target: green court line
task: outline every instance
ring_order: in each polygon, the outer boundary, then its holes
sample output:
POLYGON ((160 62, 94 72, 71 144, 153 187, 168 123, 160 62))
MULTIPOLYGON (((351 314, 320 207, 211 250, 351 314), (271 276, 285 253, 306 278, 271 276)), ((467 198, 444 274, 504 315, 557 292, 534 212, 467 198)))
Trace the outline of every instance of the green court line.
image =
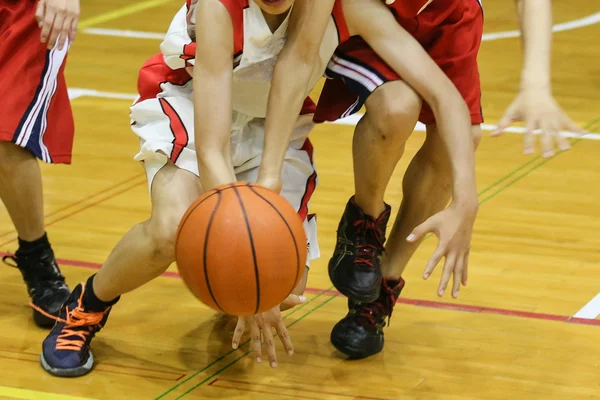
MULTIPOLYGON (((180 396, 174 400, 178 400, 182 398, 207 382, 208 382, 216 376, 227 369, 252 352, 251 349, 244 354, 223 367, 202 381, 191 388, 180 396)), ((303 319, 319 309, 333 300, 338 296, 334 295, 335 296, 330 297, 323 302, 307 312, 298 319, 292 322, 288 327, 289 328, 299 322, 303 319)))
MULTIPOLYGON (((522 174, 518 176, 501 187, 497 190, 486 197, 480 198, 479 202, 480 206, 495 197, 499 194, 524 178, 550 161, 564 152, 557 152, 554 156, 547 158, 541 158, 541 156, 536 157, 535 161, 540 161, 531 168, 527 170, 522 174)), ((585 129, 593 129, 597 126, 598 118, 587 125, 585 129)), ((583 140, 583 138, 577 138, 571 142, 571 147, 573 147, 583 140)), ((518 170, 514 170, 510 175, 512 178, 518 170)), ((498 182, 507 180, 505 178, 498 182)))
MULTIPOLYGON (((156 398, 155 400, 159 400, 162 399, 170 393, 208 369, 222 360, 231 354, 237 351, 237 349, 232 349, 216 359, 184 380, 180 382, 156 398)), ((297 312, 301 310, 316 300, 321 297, 328 291, 333 289, 333 285, 329 288, 324 290, 323 291, 304 303, 296 307, 295 307, 282 318, 285 319, 297 312)), ((298 321, 304 318, 308 314, 305 314, 298 320, 291 323, 288 327, 292 326, 298 321)), ((252 341, 249 339, 244 342, 240 344, 238 348, 252 341)), ((242 357, 246 355, 245 353, 242 357)))
MULTIPOLYGON (((490 200, 535 170, 542 166, 562 152, 558 152, 554 157, 548 158, 544 158, 540 155, 536 156, 530 160, 516 168, 500 179, 483 189, 478 195, 480 198, 480 205, 490 200), (490 195, 482 199, 481 196, 493 189, 537 161, 541 161, 530 169, 505 185, 490 195)), ((155 399, 160 400, 187 382, 208 369, 237 350, 233 350, 216 359, 205 367, 176 385, 155 399)), ((207 381, 208 380, 226 369, 247 355, 249 351, 228 364, 210 377, 198 384, 178 398, 179 399, 207 381)), ((295 308, 290 312, 284 316, 284 319, 301 309, 325 294, 328 291, 333 289, 333 285, 305 303, 295 308)), ((597 127, 600 118, 596 118, 585 125, 583 129, 591 130, 597 127)), ((334 296, 289 325, 290 327, 333 299, 334 296)), ((578 138, 571 143, 572 147, 584 139, 583 138, 578 138)), ((250 342, 250 339, 240 345, 240 347, 250 342)))
MULTIPOLYGON (((480 197, 516 174, 533 163, 543 159, 541 155, 537 155, 527 162, 521 165, 497 181, 493 183, 485 188, 479 193, 479 197, 480 197)), ((596 127, 596 123, 600 120, 600 118, 596 118, 584 126, 584 129, 592 131, 596 127)), ((577 144, 580 139, 577 139, 573 144, 577 144)))

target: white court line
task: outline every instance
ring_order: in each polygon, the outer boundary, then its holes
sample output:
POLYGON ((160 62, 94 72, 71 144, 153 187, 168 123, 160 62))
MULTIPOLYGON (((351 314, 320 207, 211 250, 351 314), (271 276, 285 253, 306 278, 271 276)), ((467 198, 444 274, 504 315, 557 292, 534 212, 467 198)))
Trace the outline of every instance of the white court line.
MULTIPOLYGON (((162 40, 165 35, 164 33, 137 31, 112 29, 94 28, 87 28, 82 31, 87 34, 104 36, 127 37, 131 38, 148 39, 162 40)), ((552 32, 559 32, 577 29, 596 24, 600 22, 600 12, 585 17, 553 25, 552 32)), ((511 31, 487 33, 483 34, 482 39, 484 41, 489 41, 502 39, 520 37, 520 31, 516 30, 511 31)))
MULTIPOLYGON (((138 95, 124 93, 106 92, 81 88, 69 88, 69 98, 72 100, 82 97, 91 97, 100 98, 119 99, 132 101, 136 99, 138 95)), ((361 114, 355 114, 346 118, 333 122, 335 124, 355 126, 363 115, 361 114)), ((522 127, 508 127, 504 132, 517 133, 524 133, 526 130, 522 127)), ((585 139, 594 140, 600 140, 600 133, 590 133, 582 137, 585 139)), ((493 131, 496 127, 496 125, 490 124, 480 124, 483 131, 493 131)), ((568 137, 575 138, 580 137, 578 134, 562 130, 561 135, 568 137)), ((419 122, 415 127, 414 131, 425 131, 426 129, 425 125, 419 122)), ((535 131, 534 134, 539 134, 539 131, 535 131)))
POLYGON ((591 319, 592 320, 598 318, 600 315, 600 293, 599 293, 574 315, 573 314, 573 318, 591 319))

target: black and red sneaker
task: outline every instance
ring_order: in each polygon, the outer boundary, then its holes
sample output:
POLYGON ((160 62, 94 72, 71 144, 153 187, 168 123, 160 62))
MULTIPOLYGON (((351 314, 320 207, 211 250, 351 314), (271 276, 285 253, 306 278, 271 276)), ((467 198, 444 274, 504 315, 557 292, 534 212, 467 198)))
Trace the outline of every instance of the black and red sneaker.
POLYGON ((372 303, 358 303, 349 298, 348 302, 349 310, 347 315, 333 327, 330 337, 331 342, 336 349, 354 359, 359 359, 368 357, 378 353, 384 348, 384 336, 383 329, 386 325, 386 319, 390 319, 395 304, 405 284, 402 278, 398 280, 387 279, 383 281, 379 297, 372 303))
POLYGON ((48 246, 42 245, 29 253, 18 249, 15 255, 7 255, 2 258, 3 262, 10 266, 17 267, 21 272, 23 279, 27 286, 28 293, 34 306, 33 313, 34 322, 40 327, 51 328, 56 321, 48 316, 57 316, 61 307, 70 295, 70 291, 58 266, 52 248, 48 246))
POLYGON ((381 268, 381 258, 384 251, 385 233, 391 210, 390 206, 386 204, 384 210, 377 219, 365 214, 356 203, 353 195, 348 202, 339 224, 337 232, 337 241, 333 256, 330 260, 328 268, 330 278, 336 289, 349 298, 356 302, 371 302, 376 300, 379 296, 382 279, 381 268))

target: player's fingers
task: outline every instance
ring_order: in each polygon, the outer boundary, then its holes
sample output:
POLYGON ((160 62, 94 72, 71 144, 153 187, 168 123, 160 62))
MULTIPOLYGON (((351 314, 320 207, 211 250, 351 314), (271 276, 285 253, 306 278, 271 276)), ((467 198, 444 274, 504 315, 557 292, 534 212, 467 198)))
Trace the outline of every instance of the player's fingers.
POLYGON ((294 351, 292 342, 287 329, 284 322, 280 321, 277 326, 276 330, 279 337, 286 351, 289 355, 293 355, 294 351))
MULTIPOLYGON (((47 43, 49 38, 50 32, 54 24, 56 13, 54 6, 47 4, 44 11, 44 15, 42 21, 42 29, 40 39, 42 43, 47 43)), ((47 45, 50 46, 50 44, 47 45)))
POLYGON ((421 224, 415 228, 407 238, 406 241, 413 243, 418 241, 422 238, 428 233, 432 232, 437 235, 437 227, 435 223, 435 218, 431 217, 421 224))
POLYGON ((38 24, 40 27, 42 26, 45 12, 46 4, 46 0, 40 0, 37 5, 36 8, 35 17, 38 22, 38 24))
POLYGON ((69 34, 69 39, 70 43, 73 43, 76 37, 79 20, 79 9, 77 8, 74 13, 72 18, 71 23, 68 34, 69 34))
POLYGON ((461 254, 456 258, 453 276, 452 298, 457 298, 459 293, 461 283, 464 271, 464 258, 461 254))
MULTIPOLYGON (((62 33, 66 15, 66 11, 63 9, 58 9, 56 13, 54 24, 51 30, 48 41, 48 49, 52 49, 56 44, 59 37, 62 33)), ((62 49, 59 42, 59 50, 63 50, 62 49)))
POLYGON ((542 155, 543 157, 548 158, 554 156, 555 152, 554 151, 554 141, 558 134, 550 122, 542 121, 541 125, 542 133, 541 137, 542 155))
POLYGON ((533 130, 534 131, 536 127, 536 125, 535 121, 528 121, 526 126, 526 130, 524 134, 524 154, 533 154, 535 151, 535 142, 533 130))
POLYGON ((290 308, 303 303, 307 300, 305 296, 299 296, 295 294, 290 294, 282 303, 290 308))
POLYGON ((270 325, 265 323, 265 324, 261 325, 261 329, 263 334, 264 341, 269 361, 271 367, 277 367, 277 359, 276 354, 275 341, 273 336, 272 329, 270 325))
POLYGON ((468 280, 468 269, 470 250, 469 251, 468 249, 464 256, 463 266, 463 270, 462 281, 463 286, 467 286, 468 280))
POLYGON ((562 135, 560 130, 562 126, 562 124, 558 123, 559 124, 555 124, 554 128, 557 134, 555 138, 558 148, 562 151, 570 150, 571 146, 569 142, 569 141, 566 137, 562 135))
POLYGON ((252 339, 253 353, 255 358, 257 362, 262 362, 262 354, 261 347, 262 349, 261 336, 261 331, 255 319, 251 324, 251 331, 252 339))
POLYGON ((442 296, 445 292, 451 276, 454 269, 456 260, 456 256, 454 253, 446 254, 446 258, 443 270, 442 275, 438 289, 438 296, 442 296))
POLYGON ((491 136, 499 136, 509 125, 518 120, 513 112, 510 108, 503 116, 498 123, 496 129, 495 129, 491 132, 491 136))
POLYGON ((232 341, 232 347, 233 349, 237 349, 245 331, 245 323, 244 318, 240 317, 236 325, 233 336, 232 341))
POLYGON ((446 248, 445 244, 439 243, 438 246, 428 262, 423 274, 423 279, 428 279, 431 274, 446 252, 446 248))
POLYGON ((578 125, 565 114, 563 114, 563 124, 570 132, 577 133, 581 135, 586 134, 587 130, 583 128, 578 125))

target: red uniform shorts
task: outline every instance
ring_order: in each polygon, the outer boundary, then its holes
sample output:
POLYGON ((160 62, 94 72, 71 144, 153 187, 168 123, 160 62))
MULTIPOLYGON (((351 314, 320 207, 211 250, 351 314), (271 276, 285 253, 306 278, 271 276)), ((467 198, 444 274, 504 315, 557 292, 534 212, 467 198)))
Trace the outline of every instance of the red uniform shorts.
MULTIPOLYGON (((398 22, 415 37, 436 63, 455 85, 465 100, 470 111, 472 125, 484 122, 481 107, 481 92, 477 58, 483 31, 483 14, 479 0, 434 0, 418 15, 401 9, 408 0, 397 0, 390 7, 398 22)), ((327 79, 319 100, 315 117, 315 122, 334 121, 341 117, 346 117, 360 110, 371 93, 386 82, 402 79, 358 36, 354 36, 338 47, 329 64, 326 73, 327 79)), ((431 108, 424 102, 419 119, 425 125, 436 123, 431 108)))
POLYGON ((67 54, 67 46, 61 51, 56 48, 47 51, 46 44, 40 42, 40 29, 35 18, 36 0, 0 0, 0 141, 10 141, 29 150, 37 157, 45 162, 70 163, 71 159, 74 129, 73 118, 64 76, 64 66, 67 54))

